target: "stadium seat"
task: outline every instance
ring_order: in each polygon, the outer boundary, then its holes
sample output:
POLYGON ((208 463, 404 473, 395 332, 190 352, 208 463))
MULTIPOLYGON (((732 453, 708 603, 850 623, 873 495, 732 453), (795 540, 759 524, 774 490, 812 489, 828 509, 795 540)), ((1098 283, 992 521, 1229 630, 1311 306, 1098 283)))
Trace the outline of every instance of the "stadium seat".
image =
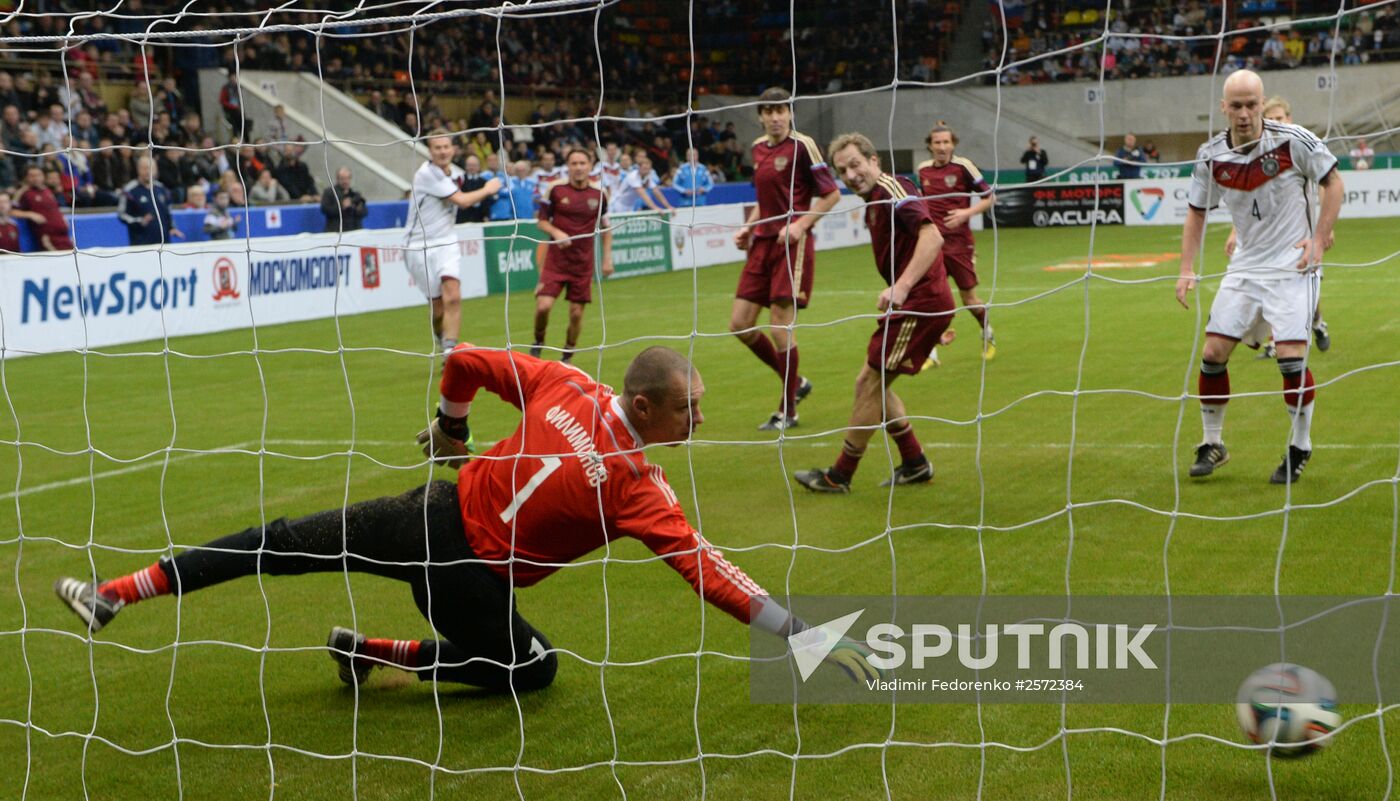
POLYGON ((1082 24, 1082 18, 1081 13, 1077 10, 1070 10, 1063 16, 1063 24, 1069 26, 1076 26, 1082 24))
POLYGON ((1083 11, 1081 15, 1082 22, 1087 25, 1097 23, 1100 18, 1099 12, 1095 9, 1091 8, 1083 11))

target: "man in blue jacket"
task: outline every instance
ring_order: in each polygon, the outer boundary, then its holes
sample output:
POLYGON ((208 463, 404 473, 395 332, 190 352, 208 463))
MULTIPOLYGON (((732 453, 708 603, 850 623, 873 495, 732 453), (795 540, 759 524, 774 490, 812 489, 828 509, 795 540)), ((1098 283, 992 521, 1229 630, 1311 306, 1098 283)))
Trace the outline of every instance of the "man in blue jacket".
POLYGON ((137 162, 137 177, 122 187, 118 204, 118 218, 128 226, 131 246, 167 243, 176 237, 183 238, 182 232, 174 226, 170 205, 171 201, 170 191, 161 183, 155 179, 153 161, 147 156, 141 156, 137 162))
POLYGON ((521 159, 512 166, 514 174, 503 178, 505 186, 497 195, 491 206, 490 219, 494 221, 518 219, 532 219, 536 211, 536 196, 537 182, 530 176, 531 162, 521 159))
POLYGON ((682 196, 682 206, 705 206, 706 196, 713 187, 713 180, 707 168, 699 163, 697 148, 688 148, 686 156, 686 162, 677 168, 673 181, 673 186, 682 196))

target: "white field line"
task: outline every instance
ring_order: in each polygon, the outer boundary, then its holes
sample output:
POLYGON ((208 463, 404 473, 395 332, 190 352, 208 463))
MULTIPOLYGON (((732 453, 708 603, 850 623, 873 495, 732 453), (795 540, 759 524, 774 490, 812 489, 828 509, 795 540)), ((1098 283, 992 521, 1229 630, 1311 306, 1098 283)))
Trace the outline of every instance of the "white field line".
MULTIPOLYGON (((33 486, 0 494, 0 501, 9 500, 104 479, 153 469, 203 456, 245 450, 258 446, 259 442, 243 442, 207 452, 183 453, 164 459, 154 459, 127 466, 33 486)), ((1077 451, 1102 450, 1169 450, 1172 443, 1086 443, 1080 442, 1075 445, 1077 451)), ((1047 442, 1043 443, 982 443, 982 449, 1005 450, 1068 450, 1070 446, 1068 442, 1047 442)), ((1323 450, 1363 450, 1394 451, 1398 446, 1393 443, 1316 443, 1313 448, 1323 450)), ((350 445, 348 440, 268 439, 266 445, 322 446, 350 445)), ((923 445, 930 450, 970 450, 979 447, 974 443, 937 443, 927 442, 923 445)), ((831 442, 807 441, 798 443, 788 443, 784 447, 834 448, 831 442)), ((395 440, 357 440, 356 445, 377 446, 401 445, 406 443, 395 440)), ((477 446, 483 451, 496 443, 484 441, 477 446)), ((706 447, 713 447, 718 443, 706 443, 706 447)))

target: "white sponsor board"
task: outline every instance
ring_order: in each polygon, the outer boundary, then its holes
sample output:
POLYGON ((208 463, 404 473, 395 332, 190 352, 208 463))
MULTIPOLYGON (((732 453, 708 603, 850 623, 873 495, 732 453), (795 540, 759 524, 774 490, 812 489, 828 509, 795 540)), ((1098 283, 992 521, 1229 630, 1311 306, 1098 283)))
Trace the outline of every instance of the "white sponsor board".
MULTIPOLYGON (((0 358, 69 351, 245 328, 409 307, 426 302, 405 268, 401 230, 390 229, 178 244, 156 248, 95 248, 73 253, 0 256, 0 358)), ((744 222, 751 203, 682 209, 668 223, 673 270, 741 262, 746 255, 733 245, 733 235, 744 222)), ((844 195, 836 207, 815 225, 816 247, 823 250, 870 243, 859 198, 844 195)), ((461 255, 461 294, 466 299, 488 294, 482 225, 457 226, 461 255)), ((525 248, 522 260, 534 255, 525 248)))
MULTIPOLYGON (((1190 178, 1176 178, 1163 180, 1125 180, 1125 221, 1127 225, 1181 225, 1185 220, 1188 206, 1187 201, 1190 178)), ((1343 204, 1340 214, 1341 218, 1400 217, 1400 170, 1340 171, 1345 189, 1343 204)), ((1222 205, 1210 213, 1209 222, 1230 222, 1229 214, 1222 205)))
MULTIPOLYGON (((744 261, 746 254, 734 245, 734 235, 744 223, 753 207, 751 203, 712 206, 680 209, 670 220, 670 235, 672 251, 672 268, 678 270, 744 261)), ((818 221, 813 229, 818 251, 870 243, 869 234, 863 219, 863 201, 852 195, 843 195, 835 207, 818 221)))
MULTIPOLYGON (((383 310, 412 306, 426 302, 402 265, 401 232, 389 230, 307 235, 169 245, 164 248, 99 248, 74 253, 30 254, 0 258, 0 343, 5 357, 66 351, 251 327, 383 310)), ((463 251, 463 294, 470 297, 486 294, 479 229, 463 226, 463 251)))

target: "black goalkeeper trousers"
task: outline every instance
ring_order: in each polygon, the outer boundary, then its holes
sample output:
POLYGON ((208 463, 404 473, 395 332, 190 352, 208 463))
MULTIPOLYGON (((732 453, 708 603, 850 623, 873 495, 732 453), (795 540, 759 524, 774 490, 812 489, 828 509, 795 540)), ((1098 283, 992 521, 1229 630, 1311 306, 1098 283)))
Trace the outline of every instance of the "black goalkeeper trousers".
POLYGON ((444 639, 421 642, 419 678, 457 682, 500 691, 541 689, 553 681, 558 661, 547 638, 528 623, 516 610, 514 596, 508 584, 477 558, 466 540, 454 483, 435 481, 399 496, 374 499, 292 520, 283 518, 195 547, 161 563, 174 592, 187 593, 244 576, 356 571, 408 582, 419 610, 444 639))

